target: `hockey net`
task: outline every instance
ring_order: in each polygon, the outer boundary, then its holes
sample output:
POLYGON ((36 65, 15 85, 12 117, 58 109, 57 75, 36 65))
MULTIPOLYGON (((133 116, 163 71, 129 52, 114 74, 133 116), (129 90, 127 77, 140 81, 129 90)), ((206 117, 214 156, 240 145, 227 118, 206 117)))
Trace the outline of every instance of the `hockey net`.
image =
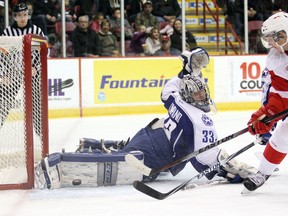
POLYGON ((26 189, 33 188, 34 184, 34 162, 40 161, 48 152, 48 104, 47 81, 47 44, 45 39, 41 37, 33 35, 27 35, 16 37, 0 37, 0 134, 0 189, 26 189))

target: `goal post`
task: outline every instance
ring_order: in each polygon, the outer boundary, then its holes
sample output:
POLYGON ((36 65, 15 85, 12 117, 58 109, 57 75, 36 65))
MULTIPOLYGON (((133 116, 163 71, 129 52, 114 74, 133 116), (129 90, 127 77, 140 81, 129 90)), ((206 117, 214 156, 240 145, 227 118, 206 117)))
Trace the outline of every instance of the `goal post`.
POLYGON ((0 138, 0 190, 7 189, 29 189, 34 187, 34 163, 39 161, 48 153, 48 87, 47 64, 48 46, 45 38, 38 36, 29 34, 24 36, 10 37, 4 36, 0 38, 0 138))

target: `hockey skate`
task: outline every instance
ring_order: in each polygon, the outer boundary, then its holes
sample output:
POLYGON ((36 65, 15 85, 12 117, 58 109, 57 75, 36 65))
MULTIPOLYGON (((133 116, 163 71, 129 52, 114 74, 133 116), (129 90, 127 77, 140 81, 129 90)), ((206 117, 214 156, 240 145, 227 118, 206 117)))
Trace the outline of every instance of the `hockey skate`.
POLYGON ((245 188, 249 191, 253 191, 262 186, 267 180, 270 176, 262 174, 259 170, 256 174, 252 175, 245 179, 243 183, 245 188))

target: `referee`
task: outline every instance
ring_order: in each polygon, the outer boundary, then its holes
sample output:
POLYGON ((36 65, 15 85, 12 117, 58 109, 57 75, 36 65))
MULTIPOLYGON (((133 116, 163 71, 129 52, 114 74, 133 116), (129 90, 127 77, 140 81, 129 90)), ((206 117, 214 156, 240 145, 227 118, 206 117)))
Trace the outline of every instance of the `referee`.
MULTIPOLYGON (((10 57, 10 62, 3 66, 4 70, 0 74, 2 82, 0 82, 0 129, 4 123, 10 111, 14 106, 16 97, 23 82, 23 72, 22 65, 17 57, 12 54, 12 58, 10 57), (9 74, 5 74, 5 72, 9 72, 9 74)), ((28 34, 33 34, 38 35, 44 37, 44 32, 30 21, 31 15, 27 6, 25 3, 19 3, 14 6, 12 10, 12 15, 14 20, 13 24, 4 29, 2 36, 22 36, 28 34)), ((41 67, 37 69, 34 65, 39 59, 39 54, 37 50, 32 52, 32 71, 38 71, 33 74, 32 81, 33 89, 32 87, 33 112, 35 115, 36 108, 35 104, 41 102, 41 88, 40 79, 41 67)), ((40 113, 38 112, 35 119, 33 115, 33 122, 35 126, 40 124, 41 119, 40 117, 40 113)), ((39 127, 33 127, 36 129, 36 133, 40 135, 39 127)))
POLYGON ((14 20, 13 24, 8 27, 4 29, 2 37, 3 36, 20 36, 28 34, 35 34, 40 35, 44 37, 44 35, 41 29, 35 25, 32 24, 30 20, 31 16, 29 12, 29 10, 26 4, 25 3, 21 3, 16 5, 13 7, 12 15, 14 20))

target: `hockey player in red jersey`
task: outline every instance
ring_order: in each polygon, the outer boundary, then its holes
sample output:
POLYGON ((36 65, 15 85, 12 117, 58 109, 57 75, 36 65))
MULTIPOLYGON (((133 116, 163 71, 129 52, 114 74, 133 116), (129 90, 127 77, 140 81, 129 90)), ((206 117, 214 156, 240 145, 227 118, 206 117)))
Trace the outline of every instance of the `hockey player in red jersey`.
MULTIPOLYGON (((265 88, 263 84, 263 90, 265 94, 267 94, 268 103, 264 105, 258 110, 252 114, 251 118, 248 122, 249 127, 249 131, 252 135, 259 134, 264 134, 270 131, 272 127, 279 119, 273 121, 267 125, 260 121, 265 116, 271 116, 284 110, 288 109, 288 13, 282 12, 278 12, 267 19, 263 24, 261 29, 262 33, 262 37, 261 39, 264 46, 270 50, 267 57, 266 66, 264 73, 269 82, 271 83, 269 88, 265 88)), ((247 190, 252 191, 263 185, 276 168, 282 161, 288 152, 288 117, 282 121, 278 122, 277 126, 267 144, 263 153, 263 158, 260 162, 257 173, 248 177, 248 178, 244 180, 244 185, 247 190)))

